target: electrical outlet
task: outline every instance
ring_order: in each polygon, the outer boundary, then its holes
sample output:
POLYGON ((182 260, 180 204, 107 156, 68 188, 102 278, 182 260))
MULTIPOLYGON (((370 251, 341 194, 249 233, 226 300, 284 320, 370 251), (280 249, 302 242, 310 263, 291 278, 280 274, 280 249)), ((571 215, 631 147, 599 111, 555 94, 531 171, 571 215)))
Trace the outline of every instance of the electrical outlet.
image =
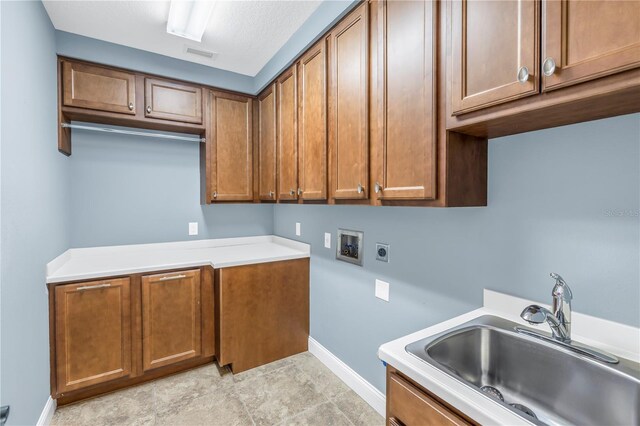
POLYGON ((380 280, 376 279, 375 282, 375 296, 380 299, 385 300, 383 301, 389 302, 389 290, 390 284, 387 282, 380 280))
POLYGON ((198 222, 190 222, 189 225, 189 236, 198 235, 198 222))
POLYGON ((376 243, 376 260, 378 260, 384 262, 389 262, 389 251, 390 247, 389 244, 380 243, 376 243))
POLYGON ((330 249, 331 247, 331 233, 324 233, 324 247, 330 249))
POLYGON ((296 223, 296 236, 301 236, 301 223, 297 222, 296 223))

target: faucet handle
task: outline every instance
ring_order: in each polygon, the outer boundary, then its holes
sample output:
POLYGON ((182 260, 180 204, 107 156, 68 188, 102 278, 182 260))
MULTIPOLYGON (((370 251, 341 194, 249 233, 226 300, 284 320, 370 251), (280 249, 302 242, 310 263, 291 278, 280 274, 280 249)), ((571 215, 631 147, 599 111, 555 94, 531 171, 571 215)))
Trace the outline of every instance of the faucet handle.
POLYGON ((561 296, 564 300, 568 301, 572 300, 572 292, 570 288, 563 278, 559 274, 551 272, 550 276, 557 281, 552 291, 552 296, 561 296))

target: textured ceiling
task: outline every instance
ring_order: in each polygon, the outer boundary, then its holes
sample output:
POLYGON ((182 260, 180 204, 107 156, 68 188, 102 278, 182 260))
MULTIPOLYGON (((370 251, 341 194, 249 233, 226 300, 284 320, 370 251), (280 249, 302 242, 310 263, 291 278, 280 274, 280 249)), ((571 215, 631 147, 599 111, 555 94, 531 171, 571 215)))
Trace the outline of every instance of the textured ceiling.
POLYGON ((45 1, 44 5, 56 29, 205 65, 251 76, 255 76, 314 11, 322 1, 216 1, 209 23, 201 43, 195 42, 165 33, 170 1, 45 1), (213 59, 204 58, 185 52, 185 46, 216 52, 217 56, 213 59))

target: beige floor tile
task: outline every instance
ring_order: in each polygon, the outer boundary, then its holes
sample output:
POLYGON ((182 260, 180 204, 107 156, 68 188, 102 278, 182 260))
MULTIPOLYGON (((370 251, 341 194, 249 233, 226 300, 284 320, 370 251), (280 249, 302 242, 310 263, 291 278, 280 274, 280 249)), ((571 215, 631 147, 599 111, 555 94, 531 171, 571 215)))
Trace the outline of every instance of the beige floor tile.
POLYGON ((351 426, 351 424, 344 414, 331 402, 326 402, 305 411, 293 417, 289 418, 282 422, 281 426, 351 426))
POLYGON ((236 384, 236 390, 240 398, 244 403, 249 413, 257 425, 270 425, 278 423, 286 418, 300 413, 314 406, 327 401, 327 398, 320 393, 312 381, 294 365, 290 365, 281 369, 246 380, 236 384))
POLYGON ((350 389, 347 385, 332 372, 313 355, 306 351, 304 354, 297 355, 292 358, 294 362, 304 373, 308 375, 322 393, 330 399, 350 389))
POLYGON ((272 362, 237 374, 233 374, 233 380, 236 382, 240 382, 254 378, 262 375, 282 368, 293 364, 293 357, 290 357, 272 362))
POLYGON ((355 426, 383 426, 386 420, 354 392, 351 389, 333 398, 333 401, 340 410, 355 426))
POLYGON ((216 367, 207 366, 158 380, 154 382, 155 395, 155 410, 158 415, 163 415, 168 412, 178 410, 194 399, 217 392, 224 388, 232 386, 233 383, 231 375, 221 375, 216 367))
POLYGON ((249 416, 242 403, 232 392, 226 390, 224 391, 211 393, 191 400, 176 410, 172 410, 158 415, 156 419, 156 425, 197 426, 202 426, 206 425, 217 426, 250 426, 253 424, 249 416))

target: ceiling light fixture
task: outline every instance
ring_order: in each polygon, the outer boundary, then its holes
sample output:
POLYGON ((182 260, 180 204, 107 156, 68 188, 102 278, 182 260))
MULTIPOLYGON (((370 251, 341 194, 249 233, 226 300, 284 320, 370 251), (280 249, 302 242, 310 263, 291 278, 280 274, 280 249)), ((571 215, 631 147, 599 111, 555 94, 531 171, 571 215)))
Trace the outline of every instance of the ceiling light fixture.
POLYGON ((167 33, 195 41, 200 42, 208 23, 215 2, 211 0, 197 0, 193 1, 183 0, 171 0, 170 7, 169 16, 166 29, 167 33))

